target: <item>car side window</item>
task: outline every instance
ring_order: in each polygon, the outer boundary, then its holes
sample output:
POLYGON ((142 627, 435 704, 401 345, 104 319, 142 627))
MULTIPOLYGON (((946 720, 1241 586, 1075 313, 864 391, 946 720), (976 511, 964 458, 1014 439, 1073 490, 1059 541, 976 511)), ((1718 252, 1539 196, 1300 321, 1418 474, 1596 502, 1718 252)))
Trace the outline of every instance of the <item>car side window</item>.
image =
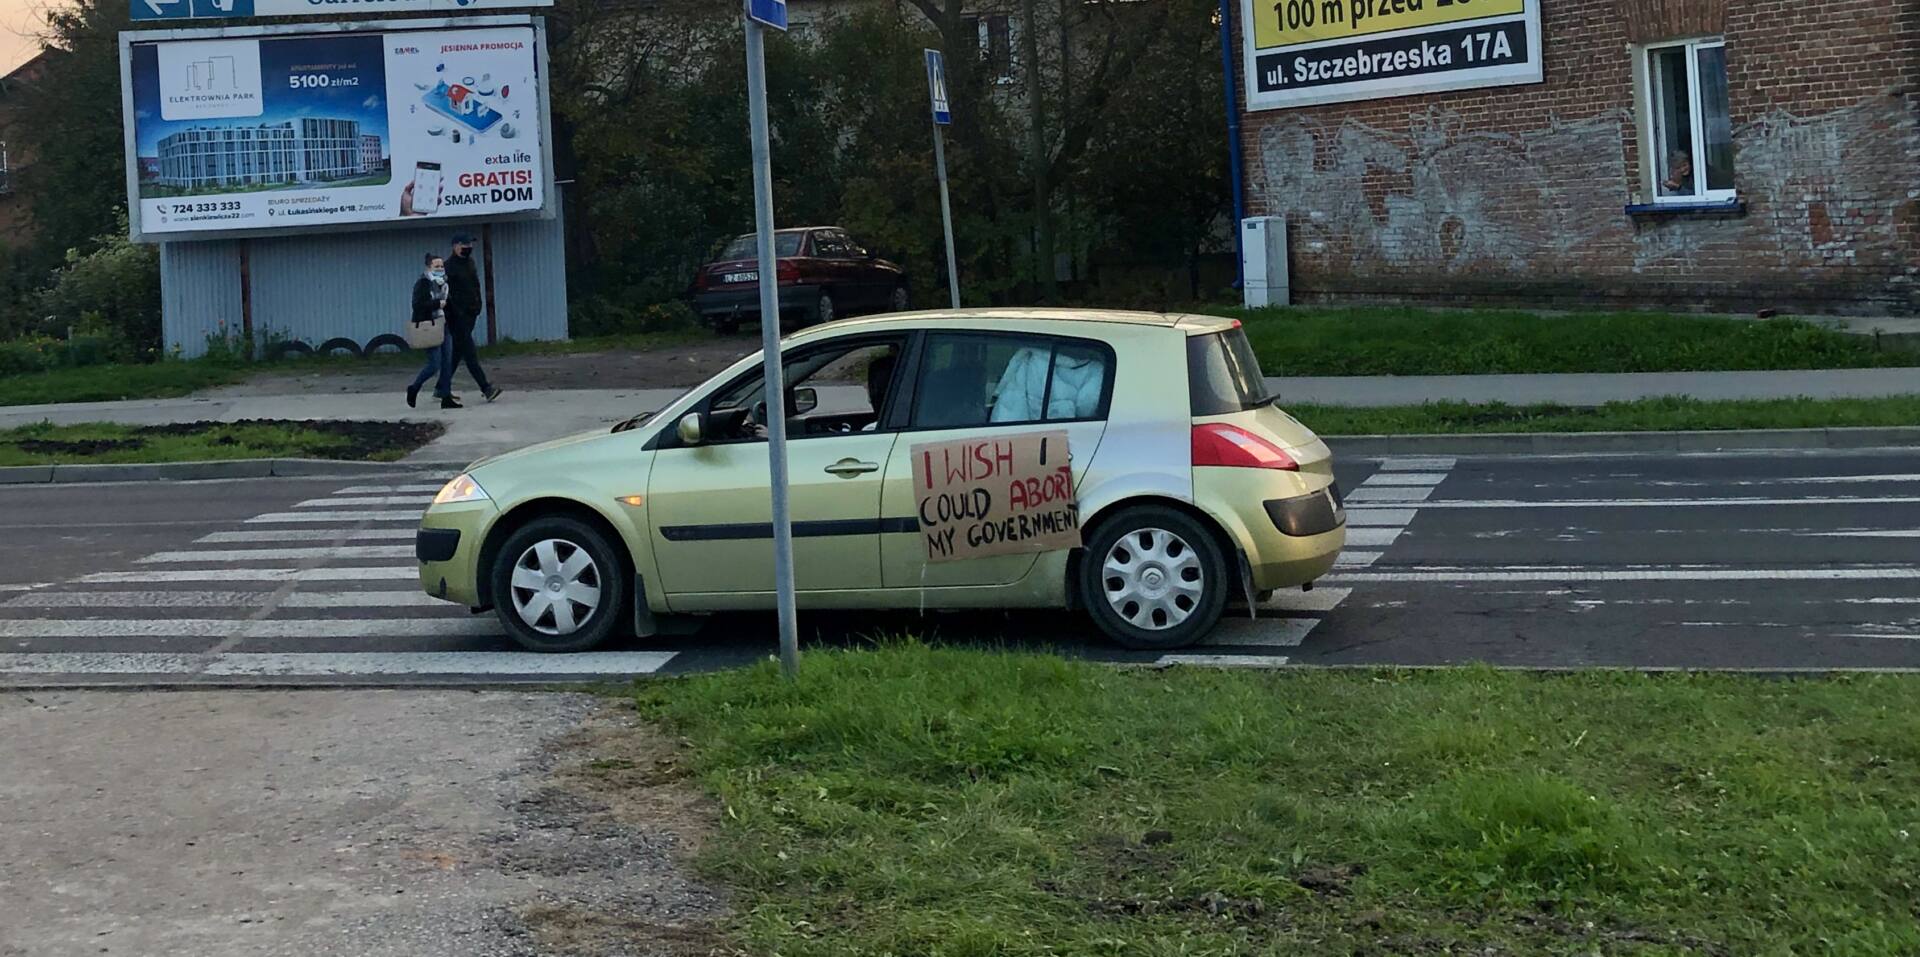
POLYGON ((1104 418, 1110 389, 1111 363, 1109 351, 1096 345, 1042 336, 1010 335, 969 335, 934 333, 927 336, 916 384, 911 428, 930 429, 1104 418))
MULTIPOLYGON (((783 376, 788 393, 789 438, 794 439, 877 430, 894 382, 899 378, 896 369, 903 345, 902 339, 868 340, 815 349, 787 356, 783 361, 783 376), (795 401, 795 389, 812 389, 815 406, 805 408, 795 401)), ((753 373, 714 394, 708 405, 718 442, 756 441, 765 439, 762 404, 765 400, 763 377, 753 373)))
POLYGON ((814 255, 823 258, 844 258, 848 256, 847 245, 842 235, 830 230, 824 230, 814 233, 814 255))

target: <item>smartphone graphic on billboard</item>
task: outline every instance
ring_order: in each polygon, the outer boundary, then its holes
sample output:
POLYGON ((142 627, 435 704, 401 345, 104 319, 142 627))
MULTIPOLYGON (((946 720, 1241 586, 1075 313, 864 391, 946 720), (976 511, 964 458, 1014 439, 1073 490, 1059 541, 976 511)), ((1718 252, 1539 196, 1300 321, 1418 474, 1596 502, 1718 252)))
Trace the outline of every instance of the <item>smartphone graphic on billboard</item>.
POLYGON ((476 133, 486 132, 503 119, 503 115, 481 99, 474 89, 463 84, 450 84, 442 82, 423 96, 423 102, 431 109, 476 133))
POLYGON ((436 162, 423 162, 417 162, 413 182, 413 194, 412 209, 417 214, 429 214, 437 212, 441 196, 441 165, 436 162))

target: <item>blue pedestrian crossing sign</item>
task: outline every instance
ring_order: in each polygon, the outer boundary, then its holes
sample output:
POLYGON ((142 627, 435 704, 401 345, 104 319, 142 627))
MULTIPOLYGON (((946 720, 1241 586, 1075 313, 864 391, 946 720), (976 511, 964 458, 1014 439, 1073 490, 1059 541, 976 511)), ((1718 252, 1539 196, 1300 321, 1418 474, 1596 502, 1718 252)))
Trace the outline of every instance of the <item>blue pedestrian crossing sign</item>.
POLYGON ((746 0, 746 14, 749 19, 775 29, 784 31, 788 29, 787 0, 746 0))
POLYGON ((933 49, 924 49, 930 93, 932 117, 935 124, 944 125, 951 125, 951 111, 947 80, 944 68, 944 57, 941 51, 933 49))

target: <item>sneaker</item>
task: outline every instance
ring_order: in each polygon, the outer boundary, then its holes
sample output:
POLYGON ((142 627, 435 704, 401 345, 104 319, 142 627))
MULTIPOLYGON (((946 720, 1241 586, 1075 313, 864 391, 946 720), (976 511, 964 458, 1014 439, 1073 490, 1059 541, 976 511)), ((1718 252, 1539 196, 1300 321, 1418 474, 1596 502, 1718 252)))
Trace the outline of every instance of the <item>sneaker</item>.
POLYGON ((503 390, 498 387, 491 387, 483 391, 483 396, 488 403, 492 403, 503 394, 503 390))
POLYGON ((441 398, 441 409, 457 409, 464 407, 457 398, 452 396, 445 396, 441 398))
POLYGON ((407 405, 411 408, 417 407, 417 399, 419 391, 419 386, 409 386, 406 390, 406 399, 407 405))

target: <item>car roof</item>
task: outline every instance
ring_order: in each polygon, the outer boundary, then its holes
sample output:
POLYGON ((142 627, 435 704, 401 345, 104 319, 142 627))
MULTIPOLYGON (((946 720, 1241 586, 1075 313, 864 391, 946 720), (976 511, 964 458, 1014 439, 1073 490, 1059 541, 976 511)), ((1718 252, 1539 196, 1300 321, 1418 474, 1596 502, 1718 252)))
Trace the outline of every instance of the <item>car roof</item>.
POLYGON ((859 329, 871 331, 906 325, 917 326, 924 324, 963 324, 970 320, 1001 320, 1076 323, 1105 323, 1181 329, 1189 335, 1208 334, 1238 327, 1240 320, 1222 316, 1085 308, 989 308, 934 310, 887 314, 842 320, 797 333, 792 339, 801 339, 859 329))

